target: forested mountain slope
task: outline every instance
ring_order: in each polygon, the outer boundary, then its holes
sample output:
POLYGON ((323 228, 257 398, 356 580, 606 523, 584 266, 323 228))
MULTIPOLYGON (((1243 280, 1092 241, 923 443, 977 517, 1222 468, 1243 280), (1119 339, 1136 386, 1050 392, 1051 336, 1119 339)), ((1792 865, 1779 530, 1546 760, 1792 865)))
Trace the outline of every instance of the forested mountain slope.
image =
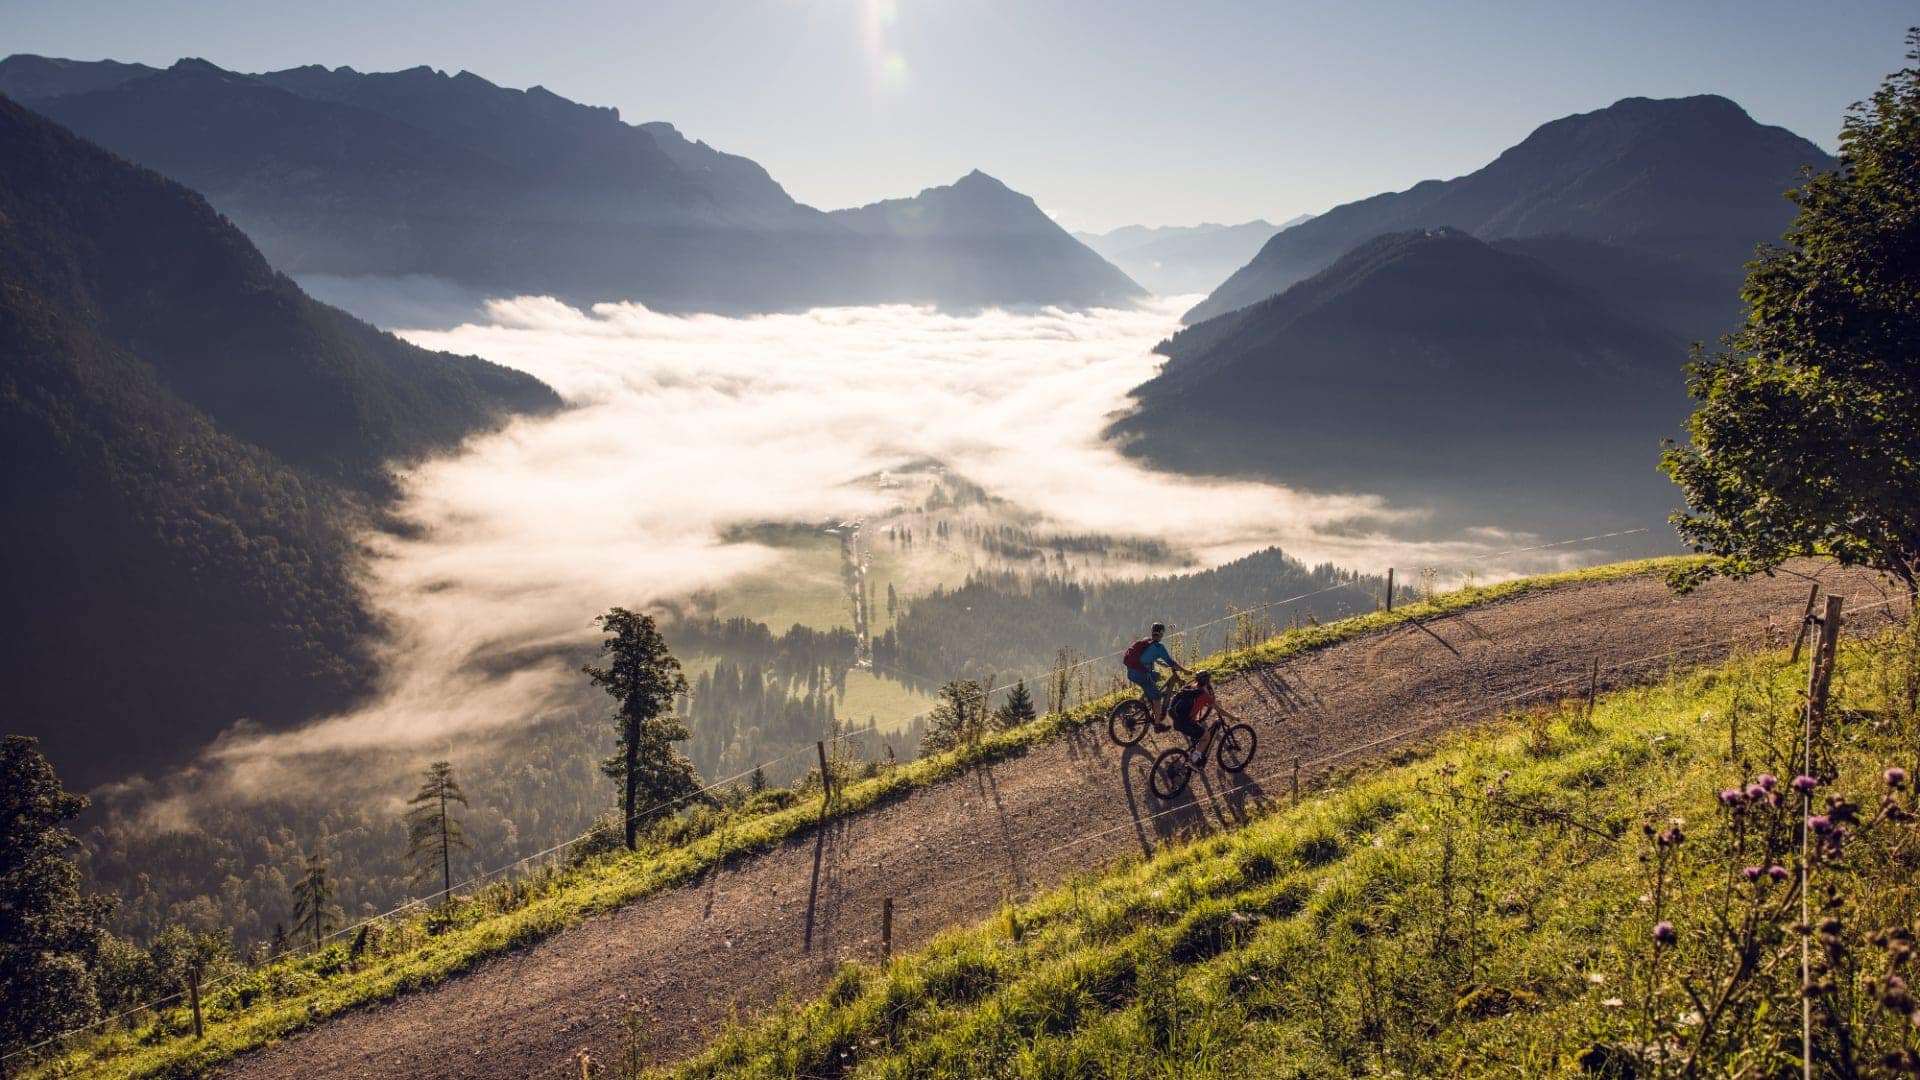
POLYGON ((12 102, 0 98, 0 504, 8 508, 0 549, 13 588, 2 649, 14 730, 39 735, 64 776, 83 782, 182 756, 240 718, 284 724, 346 700, 367 677, 362 649, 375 628, 349 578, 356 553, 349 533, 360 512, 391 493, 386 463, 449 447, 511 413, 557 408, 557 396, 531 377, 473 358, 422 351, 306 297, 197 195, 87 143, 12 102))
POLYGON ((1159 375, 1135 391, 1141 408, 1115 425, 1138 455, 1191 472, 1255 472, 1313 488, 1374 491, 1412 499, 1444 498, 1501 522, 1536 528, 1574 526, 1582 506, 1663 513, 1668 490, 1654 471, 1659 436, 1675 430, 1686 409, 1680 380, 1686 345, 1678 336, 1622 315, 1528 254, 1485 243, 1460 230, 1434 228, 1377 237, 1278 297, 1188 328, 1160 346, 1171 359, 1159 375))

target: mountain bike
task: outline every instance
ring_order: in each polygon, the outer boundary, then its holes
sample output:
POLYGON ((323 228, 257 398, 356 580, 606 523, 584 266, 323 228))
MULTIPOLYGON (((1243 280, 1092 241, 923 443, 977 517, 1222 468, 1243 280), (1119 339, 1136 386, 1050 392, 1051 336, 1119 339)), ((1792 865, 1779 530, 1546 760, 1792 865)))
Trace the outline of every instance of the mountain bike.
MULTIPOLYGON (((1108 730, 1113 741, 1122 746, 1131 746, 1139 742, 1146 732, 1154 727, 1153 707, 1142 696, 1125 699, 1111 708, 1108 714, 1108 730)), ((1176 672, 1171 674, 1160 692, 1167 698, 1183 684, 1181 676, 1176 672)))
MULTIPOLYGON (((1237 773, 1245 769, 1254 756, 1257 740, 1254 730, 1248 724, 1238 723, 1229 726, 1217 713, 1210 721, 1197 745, 1202 763, 1209 754, 1214 754, 1221 768, 1228 773, 1237 773)), ((1197 766, 1192 762, 1187 749, 1176 747, 1161 752, 1155 759, 1149 779, 1154 794, 1164 800, 1170 800, 1186 789, 1197 766)))

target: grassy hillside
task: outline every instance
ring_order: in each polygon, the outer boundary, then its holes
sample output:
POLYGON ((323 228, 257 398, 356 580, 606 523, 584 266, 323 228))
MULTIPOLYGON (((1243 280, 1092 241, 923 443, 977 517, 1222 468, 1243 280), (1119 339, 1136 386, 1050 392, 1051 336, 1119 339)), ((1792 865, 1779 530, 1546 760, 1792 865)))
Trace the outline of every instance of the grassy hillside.
MULTIPOLYGON (((1103 715, 1111 700, 1099 699, 984 738, 976 745, 893 768, 849 762, 840 793, 826 814, 820 808, 817 776, 794 789, 774 789, 751 798, 731 794, 722 809, 690 811, 657 823, 640 852, 629 854, 589 840, 571 860, 483 888, 437 912, 413 911, 375 922, 314 952, 220 973, 206 994, 207 1038, 194 1042, 182 1000, 136 1015, 123 1027, 74 1041, 27 1075, 133 1077, 198 1075, 237 1054, 260 1047, 344 1011, 431 985, 492 958, 578 924, 581 919, 690 881, 716 867, 766 850, 831 820, 867 810, 990 761, 1000 760, 1103 715)), ((1208 661, 1217 672, 1232 673, 1403 622, 1562 585, 1665 571, 1678 563, 1659 559, 1468 588, 1396 609, 1299 629, 1208 661)))
MULTIPOLYGON (((1466 735, 1293 805, 1277 805, 1253 824, 1074 882, 878 969, 846 967, 820 998, 726 1032, 698 1059, 655 1077, 1169 1077, 1407 1075, 1800 1075, 1800 961, 1798 739, 1805 666, 1765 653, 1603 697, 1590 717, 1577 705, 1545 708, 1466 735)), ((1830 720, 1816 744, 1812 886, 1816 1075, 1885 1075, 1919 1048, 1905 985, 1886 977, 1904 965, 1920 900, 1912 870, 1920 858, 1912 784, 1889 768, 1914 768, 1920 748, 1920 621, 1903 631, 1844 647, 1830 720)))

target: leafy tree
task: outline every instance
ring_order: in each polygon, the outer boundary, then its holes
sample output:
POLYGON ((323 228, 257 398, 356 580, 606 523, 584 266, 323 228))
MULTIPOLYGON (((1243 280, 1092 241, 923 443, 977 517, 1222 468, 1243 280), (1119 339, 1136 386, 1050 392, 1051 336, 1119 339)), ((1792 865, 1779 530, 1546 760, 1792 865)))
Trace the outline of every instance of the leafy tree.
POLYGON ((623 781, 624 843, 629 850, 635 849, 642 801, 649 806, 695 795, 702 785, 692 763, 672 745, 691 736, 688 728, 670 711, 675 696, 688 690, 679 662, 671 655, 652 618, 617 606, 597 620, 606 636, 600 650, 609 661, 603 666, 587 665, 582 670, 617 703, 613 719, 619 734, 619 751, 601 765, 606 775, 623 781))
POLYGON ((1673 517, 1683 539, 1717 559, 1676 581, 1685 588, 1717 573, 1739 577, 1771 570, 1792 556, 1816 554, 1889 572, 1920 592, 1920 316, 1920 53, 1920 30, 1908 33, 1910 66, 1890 76, 1870 101, 1853 106, 1845 122, 1837 171, 1812 177, 1790 196, 1801 210, 1780 246, 1768 246, 1751 266, 1743 294, 1749 309, 1746 325, 1718 351, 1689 366, 1689 390, 1699 404, 1689 423, 1690 444, 1667 447, 1662 466, 1685 491, 1690 509, 1673 517))
POLYGON ((1015 685, 1009 693, 1007 699, 995 712, 995 724, 1002 728, 1009 728, 1032 721, 1037 717, 1037 708, 1022 678, 1015 685))
POLYGON ((335 886, 329 875, 326 862, 319 853, 310 853, 307 857, 302 876, 294 885, 294 934, 306 936, 313 948, 318 949, 326 935, 339 926, 340 911, 334 905, 335 886))
POLYGON ((105 898, 84 896, 79 889, 81 872, 67 856, 77 840, 63 827, 88 805, 86 798, 67 793, 31 737, 12 735, 0 740, 0 1052, 11 1052, 93 1019, 98 1007, 89 961, 112 903, 105 898))
POLYGON ((441 870, 443 883, 442 904, 451 895, 451 851, 455 848, 469 848, 461 820, 452 815, 451 804, 468 805, 467 799, 453 775, 451 764, 445 760, 433 762, 425 771, 422 787, 408 802, 411 807, 406 816, 409 832, 406 858, 417 866, 417 878, 429 876, 436 865, 441 870))
POLYGON ((986 688, 979 680, 966 679, 947 682, 938 692, 939 702, 929 713, 927 730, 921 741, 921 753, 926 754, 942 752, 976 740, 984 729, 989 715, 986 688))
POLYGON ((204 1037, 200 992, 204 979, 210 968, 231 956, 231 943, 224 934, 198 933, 174 924, 163 931, 152 944, 148 954, 154 975, 162 988, 184 990, 188 995, 196 1040, 204 1037))

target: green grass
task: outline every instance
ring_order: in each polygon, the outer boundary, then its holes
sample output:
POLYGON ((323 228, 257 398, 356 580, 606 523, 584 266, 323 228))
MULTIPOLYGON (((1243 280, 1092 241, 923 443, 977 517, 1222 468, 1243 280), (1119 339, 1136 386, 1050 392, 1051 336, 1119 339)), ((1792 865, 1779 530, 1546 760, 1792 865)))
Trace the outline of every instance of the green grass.
MULTIPOLYGON (((972 746, 846 782, 828 813, 822 815, 817 796, 773 791, 727 813, 699 812, 638 853, 610 853, 584 866, 554 869, 496 886, 454 903, 444 915, 405 918, 382 926, 357 958, 342 943, 316 955, 283 960, 216 989, 209 996, 208 1036, 200 1042, 178 1036, 186 1022, 178 1009, 81 1043, 35 1066, 28 1076, 80 1075, 133 1078, 198 1075, 240 1053, 263 1046, 341 1012, 428 986, 579 923, 582 919, 690 881, 720 865, 765 851, 828 820, 859 813, 991 761, 1001 760, 1102 715, 1112 700, 1103 698, 984 739, 972 746)), ((1543 589, 1663 572, 1682 564, 1684 560, 1650 560, 1472 587, 1397 609, 1290 631, 1258 646, 1209 660, 1215 670, 1230 673, 1328 645, 1368 631, 1543 589)))
MULTIPOLYGON (((1669 1075, 1799 1075, 1798 910, 1788 884, 1746 883, 1743 864, 1795 863, 1791 830, 1799 809, 1727 811, 1716 795, 1766 772, 1792 778, 1804 668, 1777 655, 1751 656, 1603 697, 1592 717, 1559 705, 1455 737, 1227 834, 1209 835, 1065 885, 881 967, 845 966, 819 998, 732 1026, 695 1060, 649 1075, 676 1080, 711 1077, 1216 1077, 1624 1075, 1660 1056, 1669 1075), (1677 927, 1678 944, 1656 952, 1650 933, 1657 917, 1677 927), (1662 850, 1650 834, 1681 820, 1686 839, 1662 850), (1749 911, 1773 912, 1750 933, 1729 933, 1749 911), (1756 970, 1738 977, 1735 959, 1749 946, 1756 970), (1656 864, 1663 910, 1652 910, 1656 864)), ((1834 989, 1817 1024, 1819 1075, 1835 1075, 1920 1046, 1908 1017, 1877 1004, 1871 980, 1891 963, 1874 930, 1914 925, 1920 841, 1912 824, 1896 820, 1857 828, 1844 858, 1818 864, 1816 911, 1833 920, 1834 989)), ((1824 747, 1823 791, 1846 792, 1870 814, 1885 792, 1880 770, 1920 756, 1920 632, 1845 649, 1824 747)), ((1888 796, 1912 814, 1910 790, 1888 796)))
MULTIPOLYGON (((885 732, 898 729, 906 720, 930 710, 937 700, 929 693, 867 671, 855 669, 846 672, 846 693, 835 702, 836 715, 842 720, 857 726, 863 725, 870 716, 875 718, 880 731, 885 732)), ((896 752, 904 756, 912 751, 910 747, 896 747, 896 752)))
POLYGON ((796 623, 819 631, 853 626, 853 611, 842 573, 841 538, 818 531, 793 534, 777 546, 780 557, 775 567, 731 581, 718 591, 715 615, 722 620, 741 616, 767 624, 777 635, 796 623))

